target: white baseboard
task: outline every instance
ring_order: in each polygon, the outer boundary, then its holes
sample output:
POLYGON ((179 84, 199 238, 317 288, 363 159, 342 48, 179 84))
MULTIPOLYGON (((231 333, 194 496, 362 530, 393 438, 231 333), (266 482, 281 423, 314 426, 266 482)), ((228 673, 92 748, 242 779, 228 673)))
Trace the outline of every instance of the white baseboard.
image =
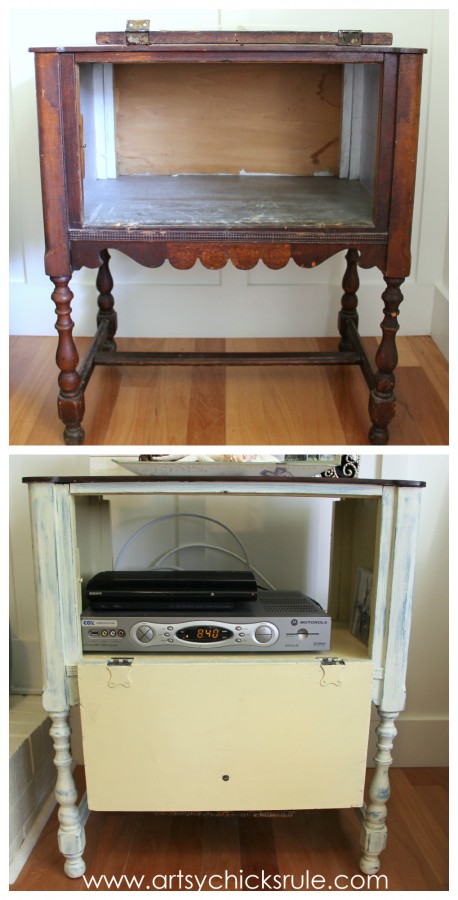
POLYGON ((9 871, 9 883, 13 884, 16 880, 38 840, 40 835, 56 805, 55 797, 53 792, 43 806, 21 845, 10 864, 9 871))
POLYGON ((449 304, 448 297, 445 292, 441 290, 436 285, 434 297, 433 313, 431 331, 431 336, 447 360, 449 359, 449 304))

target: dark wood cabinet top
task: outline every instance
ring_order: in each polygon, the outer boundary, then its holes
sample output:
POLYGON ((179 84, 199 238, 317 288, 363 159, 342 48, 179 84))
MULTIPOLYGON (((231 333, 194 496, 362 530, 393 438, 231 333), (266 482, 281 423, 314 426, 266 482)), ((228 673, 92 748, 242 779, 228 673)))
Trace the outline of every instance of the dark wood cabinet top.
POLYGON ((425 487, 426 483, 421 481, 390 479, 376 479, 309 477, 305 477, 243 476, 239 475, 229 476, 194 476, 191 474, 175 476, 168 475, 142 476, 135 475, 125 476, 69 476, 31 476, 23 477, 22 482, 26 484, 33 483, 70 484, 99 484, 122 483, 131 484, 138 483, 179 482, 227 482, 248 483, 262 482, 267 484, 272 483, 284 483, 326 485, 338 485, 347 484, 351 486, 364 485, 371 486, 371 485, 419 488, 425 487))
POLYGON ((261 53, 276 50, 285 53, 297 52, 314 54, 319 51, 341 55, 351 51, 362 55, 368 53, 427 53, 425 49, 392 47, 392 35, 388 33, 371 33, 347 31, 329 32, 275 32, 263 31, 259 32, 207 31, 203 32, 189 31, 146 32, 147 43, 130 43, 125 32, 105 32, 96 34, 96 46, 34 47, 30 51, 37 53, 113 53, 120 54, 131 53, 142 54, 154 52, 170 52, 179 48, 193 54, 197 50, 207 53, 214 52, 223 53, 228 51, 242 53, 249 50, 261 53))

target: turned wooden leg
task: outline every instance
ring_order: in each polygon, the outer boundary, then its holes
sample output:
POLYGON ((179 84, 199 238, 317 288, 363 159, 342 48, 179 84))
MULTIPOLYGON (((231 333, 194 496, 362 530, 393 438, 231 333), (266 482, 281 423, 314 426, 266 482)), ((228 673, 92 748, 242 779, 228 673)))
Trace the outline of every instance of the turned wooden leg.
POLYGON ((358 325, 358 316, 357 309, 358 301, 357 292, 360 284, 358 273, 358 262, 360 255, 359 251, 355 249, 349 249, 346 254, 347 266, 342 282, 342 286, 344 293, 341 299, 341 308, 338 318, 338 328, 341 338, 339 345, 339 351, 348 351, 353 349, 352 344, 346 339, 347 331, 347 322, 352 321, 357 329, 358 325))
POLYGON ((57 318, 56 327, 59 337, 56 359, 60 372, 58 382, 60 390, 58 398, 58 413, 65 426, 64 433, 65 444, 81 444, 84 439, 84 431, 81 424, 84 414, 84 396, 81 386, 81 380, 77 368, 79 360, 78 353, 72 335, 74 323, 71 318, 71 302, 74 296, 68 286, 70 278, 66 277, 51 277, 55 287, 52 297, 56 307, 57 318))
POLYGON ((386 444, 389 436, 388 426, 394 415, 396 406, 394 390, 395 384, 394 370, 397 364, 398 358, 395 340, 399 327, 398 322, 399 306, 403 298, 400 288, 404 278, 385 278, 387 287, 382 296, 385 304, 384 309, 384 319, 381 324, 382 334, 382 339, 378 348, 375 359, 378 370, 375 375, 374 386, 371 392, 369 402, 369 413, 373 424, 369 432, 369 439, 372 444, 386 444))
POLYGON ((68 721, 69 709, 61 712, 49 713, 52 723, 50 733, 54 743, 55 756, 54 761, 57 771, 57 778, 55 794, 59 807, 58 817, 60 825, 58 832, 58 841, 59 849, 66 859, 64 867, 65 873, 73 879, 82 876, 85 871, 85 864, 82 855, 85 844, 85 835, 78 808, 76 804, 77 798, 77 792, 71 769, 72 763, 70 748, 70 737, 71 731, 68 721))
POLYGON ((392 762, 391 751, 394 739, 397 733, 395 723, 399 713, 386 713, 379 710, 380 723, 376 731, 378 738, 375 760, 376 766, 374 776, 369 789, 369 801, 367 805, 361 835, 361 845, 363 852, 360 862, 361 871, 368 875, 378 872, 380 865, 379 856, 386 846, 387 836, 386 820, 387 812, 386 804, 390 795, 389 774, 389 768, 392 762))
POLYGON ((103 351, 116 351, 116 344, 113 338, 116 333, 117 327, 117 315, 114 309, 114 299, 111 292, 113 288, 113 281, 109 267, 110 253, 106 250, 101 250, 100 255, 103 262, 99 269, 96 281, 96 285, 99 292, 98 301, 99 312, 97 316, 97 326, 106 321, 108 328, 106 342, 99 348, 103 351))

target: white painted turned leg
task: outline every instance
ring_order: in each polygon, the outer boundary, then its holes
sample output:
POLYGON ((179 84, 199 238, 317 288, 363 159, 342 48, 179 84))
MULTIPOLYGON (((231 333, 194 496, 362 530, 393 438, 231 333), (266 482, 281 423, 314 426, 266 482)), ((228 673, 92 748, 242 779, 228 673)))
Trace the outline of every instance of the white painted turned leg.
POLYGON ((58 842, 60 851, 66 858, 64 870, 69 877, 74 878, 82 876, 85 871, 85 864, 82 858, 85 842, 85 835, 77 805, 77 791, 71 770, 72 760, 70 749, 70 739, 71 731, 68 720, 69 714, 69 709, 64 711, 49 713, 52 723, 50 734, 53 740, 55 753, 54 762, 57 769, 57 778, 55 794, 59 807, 58 817, 60 824, 58 835, 58 842))
POLYGON ((360 870, 366 874, 372 874, 378 872, 380 865, 379 856, 386 846, 387 838, 386 818, 387 814, 386 803, 390 797, 389 768, 392 762, 391 751, 394 739, 397 733, 395 723, 399 713, 386 713, 379 710, 380 723, 376 730, 378 736, 377 751, 375 758, 375 772, 369 790, 369 801, 367 805, 361 835, 361 845, 363 852, 360 862, 360 870))

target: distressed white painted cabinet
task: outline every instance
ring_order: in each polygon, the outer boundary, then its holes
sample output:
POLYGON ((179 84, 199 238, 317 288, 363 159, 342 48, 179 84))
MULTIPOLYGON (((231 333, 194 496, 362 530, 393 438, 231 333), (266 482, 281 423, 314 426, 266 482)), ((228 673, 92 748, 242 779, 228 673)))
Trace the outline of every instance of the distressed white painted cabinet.
POLYGON ((230 479, 131 477, 26 478, 29 487, 44 678, 43 703, 52 720, 60 822, 59 843, 70 878, 83 875, 84 830, 71 771, 69 708, 80 703, 89 810, 274 810, 355 806, 363 810, 361 871, 377 872, 386 840, 386 803, 389 797, 389 771, 396 719, 405 704, 405 683, 420 499, 423 483, 344 479, 230 479), (333 619, 331 647, 325 656, 311 652, 129 654, 129 665, 110 665, 112 654, 83 654, 81 645, 80 622, 83 584, 96 572, 114 567, 109 505, 122 495, 149 496, 152 511, 160 495, 183 495, 196 499, 211 495, 295 497, 298 504, 334 500, 328 609, 333 619), (360 569, 373 572, 370 624, 367 642, 353 634, 355 583, 360 569), (377 706, 380 718, 374 776, 365 805, 363 796, 371 702, 377 706))

